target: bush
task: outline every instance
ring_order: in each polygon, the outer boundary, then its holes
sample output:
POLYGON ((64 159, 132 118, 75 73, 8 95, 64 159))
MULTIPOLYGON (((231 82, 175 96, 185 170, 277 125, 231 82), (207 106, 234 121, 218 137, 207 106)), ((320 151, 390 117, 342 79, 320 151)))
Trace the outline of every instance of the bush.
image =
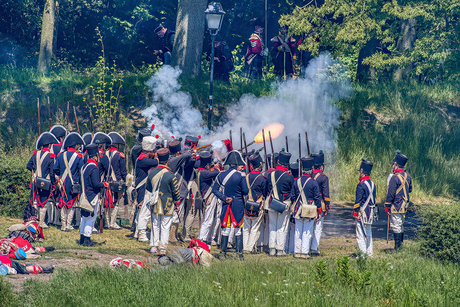
POLYGON ((421 227, 419 233, 421 240, 420 252, 424 256, 460 263, 460 203, 456 203, 449 205, 442 205, 424 208, 422 211, 423 220, 425 225, 421 227))
POLYGON ((6 152, 0 146, 0 173, 3 176, 0 176, 0 214, 15 217, 21 218, 25 207, 29 200, 29 194, 30 172, 27 171, 26 166, 29 159, 32 153, 31 149, 23 147, 6 152))

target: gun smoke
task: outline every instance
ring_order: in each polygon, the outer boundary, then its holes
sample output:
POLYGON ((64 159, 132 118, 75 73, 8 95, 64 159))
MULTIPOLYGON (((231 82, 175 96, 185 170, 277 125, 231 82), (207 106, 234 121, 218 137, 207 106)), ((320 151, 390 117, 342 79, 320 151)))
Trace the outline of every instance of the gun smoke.
MULTIPOLYGON (((332 103, 348 96, 351 92, 349 79, 339 78, 345 74, 337 75, 337 71, 343 70, 343 66, 333 60, 329 54, 323 54, 311 60, 309 65, 305 69, 301 77, 281 82, 277 82, 272 85, 273 97, 257 97, 252 94, 246 94, 242 96, 238 103, 230 107, 225 115, 227 122, 214 130, 211 134, 206 135, 200 144, 210 143, 215 140, 221 140, 229 138, 229 131, 232 130, 234 150, 241 148, 239 132, 241 126, 245 134, 247 143, 251 142, 255 136, 263 127, 275 122, 283 124, 285 128, 281 136, 273 140, 275 151, 285 148, 285 136, 288 137, 289 149, 294 158, 298 158, 298 134, 301 134, 303 157, 307 152, 304 132, 308 132, 311 153, 321 151, 332 152, 336 149, 337 130, 341 113, 338 107, 332 103)), ((150 124, 154 122, 160 132, 166 135, 193 135, 204 134, 208 131, 203 125, 202 115, 192 107, 192 100, 190 94, 179 91, 180 86, 177 80, 181 70, 166 66, 158 71, 147 83, 153 93, 154 104, 142 112, 148 119, 150 124)), ((264 145, 256 143, 247 150, 258 149, 264 145)), ((271 152, 270 145, 267 141, 267 151, 271 152)))

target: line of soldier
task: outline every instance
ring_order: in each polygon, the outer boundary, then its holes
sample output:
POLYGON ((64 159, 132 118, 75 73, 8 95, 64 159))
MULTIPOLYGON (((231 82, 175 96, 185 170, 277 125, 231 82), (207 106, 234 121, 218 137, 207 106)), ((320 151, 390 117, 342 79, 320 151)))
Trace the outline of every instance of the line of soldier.
MULTIPOLYGON (((137 144, 130 150, 134 169, 134 183, 128 186, 128 194, 134 194, 136 211, 133 221, 133 236, 140 241, 150 242, 151 253, 165 255, 169 242, 176 243, 178 239, 191 240, 191 229, 195 218, 199 218, 201 225, 198 238, 210 247, 213 241, 220 246, 222 254, 226 255, 229 243, 234 241, 237 254, 243 259, 243 252, 267 252, 272 256, 283 256, 290 252, 300 258, 307 258, 311 255, 319 255, 319 247, 324 219, 330 209, 329 186, 328 178, 324 173, 324 156, 322 152, 301 158, 299 163, 290 163, 291 154, 284 151, 267 156, 269 162, 264 171, 264 161, 258 153, 250 154, 248 166, 239 151, 234 151, 229 141, 225 141, 228 153, 223 164, 217 163, 212 152, 194 152, 200 138, 187 136, 183 144, 178 140, 163 142, 151 135, 151 129, 141 129, 137 136, 137 144), (178 234, 179 223, 183 224, 182 237, 178 234), (152 224, 149 240, 147 233, 148 223, 152 224), (244 170, 247 166, 250 172, 246 175, 244 170)), ((37 148, 28 164, 34 179, 31 184, 31 204, 39 208, 40 225, 45 227, 44 220, 47 205, 60 190, 57 203, 61 210, 62 230, 69 230, 74 208, 79 207, 81 212, 80 241, 82 245, 92 246, 91 235, 94 231, 94 223, 101 208, 105 208, 107 223, 113 229, 119 228, 115 221, 120 200, 126 186, 127 172, 123 154, 118 151, 118 146, 126 143, 118 133, 87 135, 81 136, 76 133, 70 133, 65 137, 65 128, 56 125, 50 132, 43 133, 37 141, 37 148), (76 145, 84 145, 82 152, 76 150, 76 145)), ((394 174, 389 180, 388 194, 385 206, 391 217, 391 228, 394 232, 395 248, 399 248, 403 239, 404 216, 412 186, 410 177, 403 169, 408 158, 398 152, 392 164, 394 174)), ((369 177, 372 167, 372 162, 363 160, 360 169, 360 182, 357 187, 354 215, 357 219, 357 236, 359 248, 368 256, 372 256, 372 240, 371 227, 375 205, 375 186, 369 177)))

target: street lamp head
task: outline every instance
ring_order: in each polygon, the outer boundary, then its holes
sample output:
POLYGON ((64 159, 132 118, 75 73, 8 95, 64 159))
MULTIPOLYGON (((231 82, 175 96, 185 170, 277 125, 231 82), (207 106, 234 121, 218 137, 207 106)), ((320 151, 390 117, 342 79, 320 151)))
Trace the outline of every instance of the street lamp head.
POLYGON ((206 16, 208 30, 211 32, 217 33, 221 28, 222 23, 225 12, 224 12, 220 3, 218 2, 211 2, 205 12, 206 16))

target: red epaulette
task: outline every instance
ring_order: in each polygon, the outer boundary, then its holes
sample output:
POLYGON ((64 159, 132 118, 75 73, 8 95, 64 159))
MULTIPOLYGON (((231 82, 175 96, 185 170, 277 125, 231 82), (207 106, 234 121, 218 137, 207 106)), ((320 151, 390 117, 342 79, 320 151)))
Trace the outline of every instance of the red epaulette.
POLYGON ((125 159, 125 157, 124 153, 118 152, 120 157, 124 159, 125 159))
POLYGON ((53 158, 57 157, 56 156, 55 154, 51 153, 50 152, 50 157, 53 158))
POLYGON ((83 154, 81 153, 77 153, 78 157, 83 158, 83 154))
POLYGON ((147 157, 148 156, 144 153, 141 153, 138 158, 140 160, 141 160, 147 157))
POLYGON ((37 152, 37 151, 36 149, 33 153, 34 156, 37 152))

